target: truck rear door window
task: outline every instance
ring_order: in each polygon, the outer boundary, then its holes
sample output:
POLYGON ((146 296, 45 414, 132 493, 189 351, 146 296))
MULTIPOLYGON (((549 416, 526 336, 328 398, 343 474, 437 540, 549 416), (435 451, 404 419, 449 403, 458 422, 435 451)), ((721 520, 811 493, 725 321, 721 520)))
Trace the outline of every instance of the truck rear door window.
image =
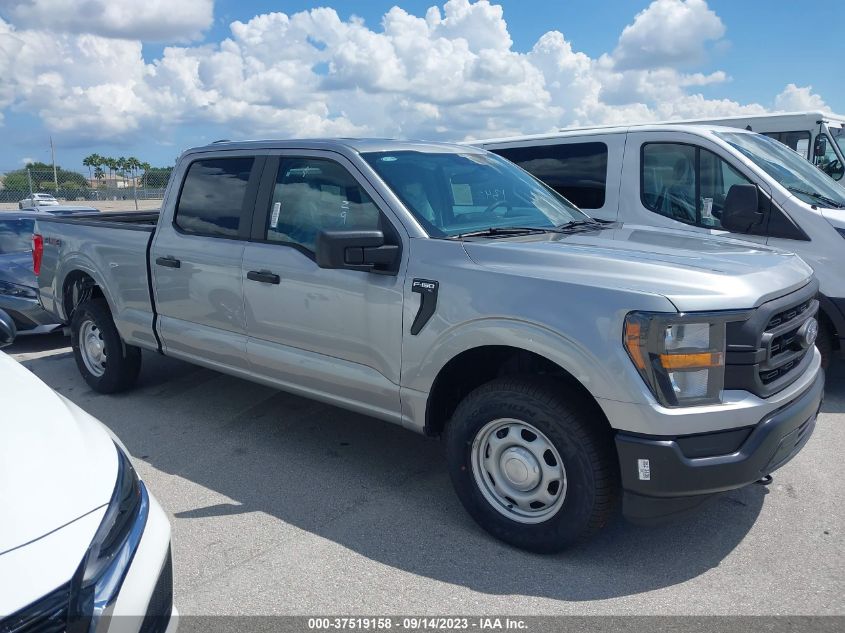
POLYGON ((244 215, 244 204, 254 158, 235 158, 207 159, 193 162, 189 167, 176 208, 175 223, 178 228, 187 233, 217 237, 238 238, 241 219, 244 215))
POLYGON ((608 146, 601 142, 590 142, 493 149, 492 151, 515 163, 545 183, 580 208, 585 209, 597 209, 603 207, 605 202, 608 158, 608 146))

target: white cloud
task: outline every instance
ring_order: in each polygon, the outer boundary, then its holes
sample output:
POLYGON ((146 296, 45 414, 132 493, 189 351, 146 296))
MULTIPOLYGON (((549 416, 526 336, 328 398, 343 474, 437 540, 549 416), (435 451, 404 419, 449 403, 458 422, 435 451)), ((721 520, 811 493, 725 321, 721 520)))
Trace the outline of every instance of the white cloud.
POLYGON ((783 111, 827 110, 827 105, 821 96, 812 92, 812 86, 800 87, 793 83, 789 83, 782 92, 775 97, 774 105, 777 110, 783 111))
MULTIPOLYGON (((724 71, 701 72, 684 66, 706 52, 706 43, 722 37, 725 27, 702 0, 656 0, 624 30, 614 51, 594 58, 576 50, 561 32, 549 31, 526 53, 514 51, 502 9, 486 1, 450 0, 418 17, 394 6, 375 29, 354 18, 343 21, 331 7, 292 14, 270 13, 230 24, 230 37, 216 43, 167 47, 159 59, 144 61, 141 41, 15 26, 0 19, 0 113, 13 107, 37 114, 51 132, 81 143, 102 139, 132 141, 153 138, 164 141, 176 126, 213 124, 227 129, 229 137, 366 135, 453 139, 548 131, 565 126, 729 115, 765 111, 762 105, 707 98, 695 91, 730 81, 724 71), (644 53, 637 45, 661 17, 669 20, 673 29, 696 41, 673 44, 659 33, 644 53), (700 22, 697 38, 690 36, 690 23, 700 22)), ((819 98, 808 89, 789 86, 777 100, 784 101, 797 95, 819 98)))
POLYGON ((722 38, 725 33, 725 27, 721 20, 708 6, 705 0, 656 0, 636 16, 633 23, 624 28, 613 56, 619 69, 643 69, 658 66, 687 66, 701 62, 705 57, 707 45, 722 38))
POLYGON ((35 162, 35 159, 31 157, 25 157, 20 159, 19 163, 24 166, 35 162))
POLYGON ((146 0, 142 3, 128 0, 0 0, 0 13, 4 14, 16 25, 24 28, 77 33, 89 33, 107 37, 159 42, 187 41, 196 39, 211 25, 213 18, 213 0, 146 0))

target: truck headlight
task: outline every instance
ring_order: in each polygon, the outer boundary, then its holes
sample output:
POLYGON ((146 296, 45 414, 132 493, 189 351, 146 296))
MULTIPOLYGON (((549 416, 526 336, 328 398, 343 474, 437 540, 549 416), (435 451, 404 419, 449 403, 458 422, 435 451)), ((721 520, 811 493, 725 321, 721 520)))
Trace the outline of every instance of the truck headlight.
POLYGON ((721 402, 724 385, 726 333, 727 318, 708 315, 674 315, 647 313, 631 313, 625 318, 624 345, 633 363, 652 392, 662 405, 672 407, 712 404, 721 402))
POLYGON ((125 453, 116 445, 118 456, 118 473, 114 491, 105 514, 90 546, 71 582, 71 591, 67 629, 68 633, 92 633, 97 630, 100 620, 109 616, 142 536, 149 509, 149 499, 145 488, 125 453))
POLYGON ((0 295, 6 295, 20 298, 37 299, 38 297, 36 290, 33 288, 0 280, 0 295))

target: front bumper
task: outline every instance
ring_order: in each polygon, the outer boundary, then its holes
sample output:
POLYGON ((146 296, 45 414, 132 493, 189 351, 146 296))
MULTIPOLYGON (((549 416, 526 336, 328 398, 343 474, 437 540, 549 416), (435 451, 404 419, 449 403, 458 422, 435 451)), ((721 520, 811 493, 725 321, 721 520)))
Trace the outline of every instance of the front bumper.
POLYGON ((767 415, 754 426, 694 435, 663 437, 646 436, 620 432, 615 435, 623 488, 623 514, 630 520, 640 523, 650 523, 692 510, 717 493, 739 488, 754 482, 782 467, 801 450, 812 434, 824 394, 824 375, 820 370, 811 385, 788 404, 767 415))
POLYGON ((9 314, 14 321, 19 334, 31 334, 49 332, 61 326, 55 322, 57 318, 45 310, 37 299, 29 298, 15 297, 8 295, 0 294, 0 308, 9 314))

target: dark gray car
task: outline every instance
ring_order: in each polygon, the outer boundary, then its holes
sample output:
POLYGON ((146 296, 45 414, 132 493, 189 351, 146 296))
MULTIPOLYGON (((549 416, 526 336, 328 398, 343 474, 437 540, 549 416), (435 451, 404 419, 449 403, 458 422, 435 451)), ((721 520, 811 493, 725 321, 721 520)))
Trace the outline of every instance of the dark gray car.
POLYGON ((30 334, 48 332, 60 327, 53 316, 42 308, 39 302, 36 280, 32 264, 32 238, 36 218, 48 216, 46 212, 35 212, 21 211, 0 214, 0 308, 11 316, 20 334, 30 334))

